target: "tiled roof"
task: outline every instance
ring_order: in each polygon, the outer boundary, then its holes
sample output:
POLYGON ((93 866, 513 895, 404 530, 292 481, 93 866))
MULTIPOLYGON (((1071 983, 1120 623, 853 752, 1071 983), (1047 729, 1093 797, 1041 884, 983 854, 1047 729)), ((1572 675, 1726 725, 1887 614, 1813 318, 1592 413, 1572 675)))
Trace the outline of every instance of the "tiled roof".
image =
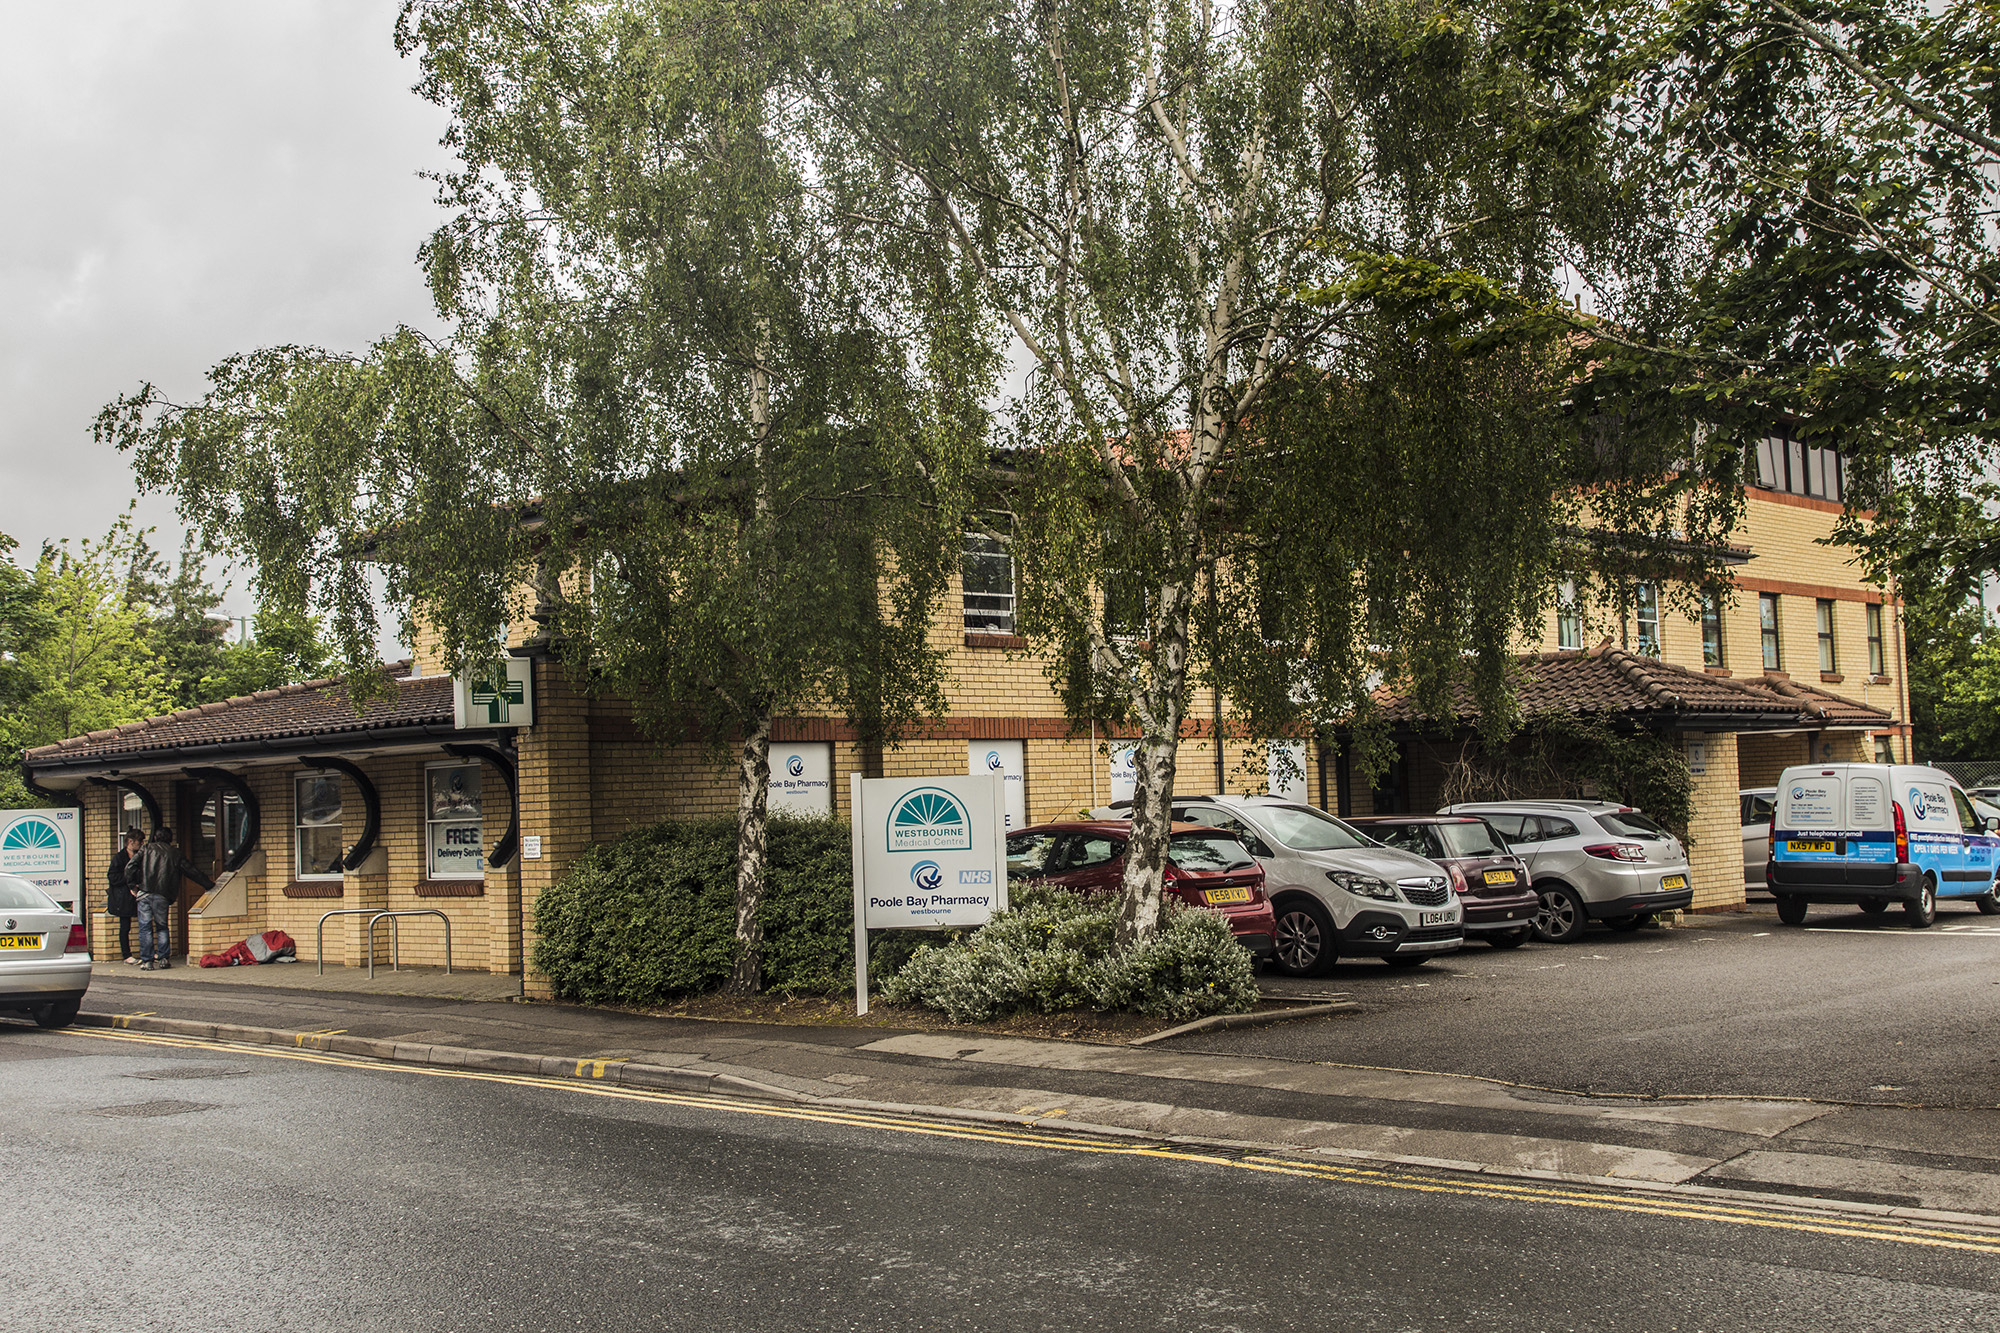
MULTIPOLYGON (((1886 711, 1775 675, 1741 678, 1719 676, 1602 645, 1594 650, 1547 653, 1521 658, 1516 690, 1523 716, 1554 712, 1618 714, 1637 717, 1767 715, 1777 722, 1787 713, 1801 726, 1882 726, 1894 721, 1886 711)), ((1384 687, 1374 695, 1388 720, 1409 723, 1426 721, 1409 695, 1384 687)), ((1458 720, 1476 719, 1479 711, 1468 688, 1455 686, 1448 707, 1458 720)))
POLYGON ((127 757, 199 746, 327 736, 389 728, 449 725, 454 715, 450 676, 400 677, 407 662, 384 668, 394 692, 387 697, 370 700, 357 715, 340 679, 318 680, 200 705, 28 750, 23 758, 29 766, 66 765, 101 757, 127 757))

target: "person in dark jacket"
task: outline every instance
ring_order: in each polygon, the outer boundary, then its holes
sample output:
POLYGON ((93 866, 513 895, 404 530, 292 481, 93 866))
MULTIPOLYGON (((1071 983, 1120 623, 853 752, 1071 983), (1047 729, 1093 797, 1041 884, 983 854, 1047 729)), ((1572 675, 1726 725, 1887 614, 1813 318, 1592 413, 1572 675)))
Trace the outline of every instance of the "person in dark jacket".
POLYGON ((171 828, 162 827, 155 830, 137 858, 133 885, 138 896, 138 916, 140 924, 140 969, 145 970, 164 970, 170 967, 169 908, 178 897, 182 878, 191 878, 205 888, 213 888, 213 881, 177 850, 171 828))
POLYGON ((107 873, 106 911, 119 919, 119 951, 126 964, 137 964, 140 960, 132 953, 131 934, 133 920, 137 910, 136 900, 128 880, 128 872, 144 844, 145 836, 139 828, 127 828, 123 846, 112 858, 107 873))

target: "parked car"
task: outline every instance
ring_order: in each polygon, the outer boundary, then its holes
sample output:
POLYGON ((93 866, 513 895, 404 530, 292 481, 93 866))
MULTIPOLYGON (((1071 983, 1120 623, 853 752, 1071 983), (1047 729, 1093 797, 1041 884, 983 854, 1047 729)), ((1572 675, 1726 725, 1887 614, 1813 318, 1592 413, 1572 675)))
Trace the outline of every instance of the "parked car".
POLYGON ((42 1028, 64 1027, 75 1019, 91 978, 91 961, 85 931, 78 917, 26 879, 0 873, 0 1010, 28 1013, 42 1028))
POLYGON ((1461 900, 1465 936, 1500 948, 1512 948, 1526 942, 1531 936, 1539 901, 1526 864, 1485 820, 1476 816, 1431 815, 1398 815, 1355 818, 1347 822, 1381 843, 1428 859, 1446 869, 1461 900))
POLYGON ((1982 913, 2000 913, 2000 835, 2000 826, 1976 810, 1967 795, 1947 773, 1927 766, 1866 763, 1795 766, 1785 770, 1780 779, 1766 876, 1782 922, 1802 925, 1811 903, 1853 904, 1872 914, 1884 913, 1891 902, 1901 902, 1907 925, 1923 929, 1933 923, 1939 898, 1969 898, 1982 913))
MULTIPOLYGON (((1266 894, 1264 872, 1243 841, 1226 831, 1195 825, 1176 825, 1170 832, 1164 887, 1188 905, 1213 909, 1223 914, 1238 942, 1260 960, 1272 956, 1276 931, 1272 906, 1266 894)), ((1123 876, 1125 850, 1131 835, 1130 820, 1108 819, 1039 824, 1009 835, 1006 845, 1008 881, 1039 880, 1083 891, 1115 891, 1123 876)))
POLYGON ((1476 814, 1486 819, 1527 863, 1539 900, 1534 933, 1551 942, 1573 942, 1593 919, 1620 930, 1636 930, 1660 911, 1688 906, 1693 896, 1686 850, 1671 833, 1633 807, 1602 801, 1545 800, 1465 803, 1447 807, 1443 814, 1476 814))
POLYGON ((1742 843, 1744 858, 1746 896, 1752 893, 1763 895, 1769 891, 1765 882, 1765 865, 1769 858, 1769 840, 1770 824, 1777 788, 1771 787, 1739 791, 1742 843))
POLYGON ((1382 957, 1391 966, 1417 966, 1436 954, 1458 950, 1464 941, 1461 904, 1448 876, 1427 859, 1379 844, 1355 828, 1314 807, 1272 796, 1175 796, 1174 819, 1230 830, 1242 839, 1261 864, 1276 917, 1275 969, 1290 976, 1314 976, 1327 971, 1340 956, 1382 957))

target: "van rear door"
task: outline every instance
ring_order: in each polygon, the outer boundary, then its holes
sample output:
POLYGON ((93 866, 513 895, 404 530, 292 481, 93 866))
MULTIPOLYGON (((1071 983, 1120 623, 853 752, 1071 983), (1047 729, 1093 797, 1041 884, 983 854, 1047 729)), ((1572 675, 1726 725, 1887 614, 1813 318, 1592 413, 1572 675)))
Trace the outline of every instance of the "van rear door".
POLYGON ((1885 886, 1894 884, 1896 862, 1894 803, 1890 795, 1886 771, 1852 771, 1847 775, 1848 841, 1847 856, 1850 867, 1850 882, 1858 885, 1885 886), (1872 870, 1861 870, 1862 865, 1871 866, 1872 870))
POLYGON ((1845 780, 1837 773, 1790 773, 1780 786, 1772 857, 1783 862, 1829 865, 1828 879, 1836 883, 1844 882, 1844 875, 1830 869, 1844 862, 1848 829, 1845 780))

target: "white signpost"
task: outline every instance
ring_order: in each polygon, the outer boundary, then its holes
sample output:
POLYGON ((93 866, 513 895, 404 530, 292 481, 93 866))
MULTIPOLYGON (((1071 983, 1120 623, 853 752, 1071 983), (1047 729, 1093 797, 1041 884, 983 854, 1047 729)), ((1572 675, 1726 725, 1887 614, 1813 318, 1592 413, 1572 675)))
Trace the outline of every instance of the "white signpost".
POLYGON ((857 774, 851 778, 855 956, 857 1014, 868 1013, 867 932, 871 929, 905 928, 938 929, 981 925, 1006 906, 1004 781, 999 773, 985 775, 866 779, 857 774))
POLYGON ((26 879, 74 912, 80 905, 80 861, 78 843, 78 811, 72 808, 0 811, 0 872, 26 879))

